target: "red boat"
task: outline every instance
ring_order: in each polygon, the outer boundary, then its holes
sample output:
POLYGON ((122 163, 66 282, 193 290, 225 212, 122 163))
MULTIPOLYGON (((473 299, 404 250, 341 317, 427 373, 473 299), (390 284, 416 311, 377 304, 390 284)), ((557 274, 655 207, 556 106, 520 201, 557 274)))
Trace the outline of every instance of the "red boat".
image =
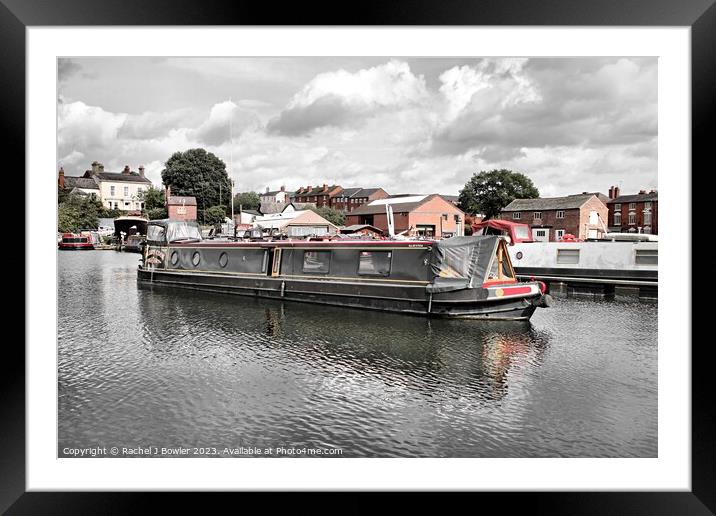
POLYGON ((61 250, 93 250, 94 246, 91 241, 89 236, 71 233, 64 233, 57 247, 61 250))

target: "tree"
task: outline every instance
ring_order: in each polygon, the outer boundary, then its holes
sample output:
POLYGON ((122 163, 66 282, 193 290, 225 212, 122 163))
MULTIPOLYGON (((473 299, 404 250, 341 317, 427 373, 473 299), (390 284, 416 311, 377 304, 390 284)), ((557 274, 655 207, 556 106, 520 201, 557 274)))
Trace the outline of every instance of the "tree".
POLYGON ((538 198, 540 193, 531 180, 524 174, 504 169, 476 172, 459 193, 459 206, 465 212, 471 214, 482 213, 485 219, 494 218, 500 214, 503 208, 515 199, 538 198))
POLYGON ((226 212, 226 208, 223 206, 212 206, 204 211, 204 223, 211 225, 221 224, 225 222, 226 212))
POLYGON ((171 194, 185 196, 195 196, 197 203, 197 209, 199 213, 205 213, 209 207, 228 206, 231 201, 231 183, 227 173, 225 163, 212 153, 200 148, 175 153, 168 159, 161 174, 164 185, 171 187, 171 194))
POLYGON ((138 195, 139 200, 144 202, 144 211, 148 218, 151 220, 163 219, 168 217, 168 213, 166 208, 165 195, 164 191, 162 189, 151 186, 149 188, 138 195))
POLYGON ((320 207, 311 207, 310 209, 333 224, 337 226, 342 226, 345 224, 346 218, 345 214, 342 212, 326 206, 320 207))
POLYGON ((260 197, 258 193, 254 192, 245 192, 235 195, 234 202, 235 210, 236 212, 241 205, 242 209, 251 210, 257 210, 260 206, 260 197))
POLYGON ((58 206, 58 231, 65 232, 74 232, 84 229, 96 229, 98 225, 98 218, 103 212, 103 207, 101 203, 94 194, 87 196, 76 194, 68 194, 58 206))

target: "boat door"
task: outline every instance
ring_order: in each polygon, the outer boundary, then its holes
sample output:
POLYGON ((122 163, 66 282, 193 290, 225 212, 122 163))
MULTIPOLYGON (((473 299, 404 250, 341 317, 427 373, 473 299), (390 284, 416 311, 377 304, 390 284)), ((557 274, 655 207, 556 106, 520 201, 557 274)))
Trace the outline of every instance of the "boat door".
POLYGON ((277 247, 273 249, 273 256, 271 268, 271 276, 274 277, 279 276, 280 272, 281 262, 281 257, 282 249, 277 247))

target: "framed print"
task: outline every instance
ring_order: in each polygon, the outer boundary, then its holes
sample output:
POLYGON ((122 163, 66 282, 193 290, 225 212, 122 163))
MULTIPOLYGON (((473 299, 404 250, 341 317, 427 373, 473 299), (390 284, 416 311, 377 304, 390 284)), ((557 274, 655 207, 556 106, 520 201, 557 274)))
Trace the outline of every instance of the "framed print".
POLYGON ((511 491, 552 512, 713 512, 714 453, 705 346, 692 346, 693 264, 692 169, 704 161, 712 120, 716 10, 710 1, 552 4, 538 9, 529 2, 365 5, 347 18, 319 6, 270 12, 241 3, 228 8, 192 1, 172 10, 126 2, 45 4, 3 0, 0 10, 5 140, 25 175, 27 338, 4 381, 1 508, 14 515, 48 509, 57 502, 85 513, 95 506, 126 510, 135 495, 97 491, 511 491))

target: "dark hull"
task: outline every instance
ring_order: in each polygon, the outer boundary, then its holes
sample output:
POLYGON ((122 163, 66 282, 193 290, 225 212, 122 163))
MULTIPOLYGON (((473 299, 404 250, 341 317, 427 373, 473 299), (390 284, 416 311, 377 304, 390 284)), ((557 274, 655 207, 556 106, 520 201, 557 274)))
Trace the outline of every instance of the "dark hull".
POLYGON ((180 271, 150 270, 139 268, 138 279, 142 284, 163 285, 199 290, 290 301, 394 312, 433 317, 503 320, 528 320, 537 308, 530 298, 478 300, 475 294, 468 291, 439 293, 431 297, 426 291, 424 286, 387 285, 383 283, 370 284, 346 281, 305 280, 259 275, 211 274, 180 271))
POLYGON ((654 270, 631 270, 589 269, 580 268, 520 267, 515 267, 515 273, 520 277, 526 278, 533 277, 540 279, 563 278, 571 280, 599 281, 604 283, 635 282, 651 282, 656 285, 658 282, 658 271, 654 270))
POLYGON ((57 246, 59 250, 71 251, 76 250, 93 250, 95 246, 89 245, 61 245, 61 244, 57 246))

